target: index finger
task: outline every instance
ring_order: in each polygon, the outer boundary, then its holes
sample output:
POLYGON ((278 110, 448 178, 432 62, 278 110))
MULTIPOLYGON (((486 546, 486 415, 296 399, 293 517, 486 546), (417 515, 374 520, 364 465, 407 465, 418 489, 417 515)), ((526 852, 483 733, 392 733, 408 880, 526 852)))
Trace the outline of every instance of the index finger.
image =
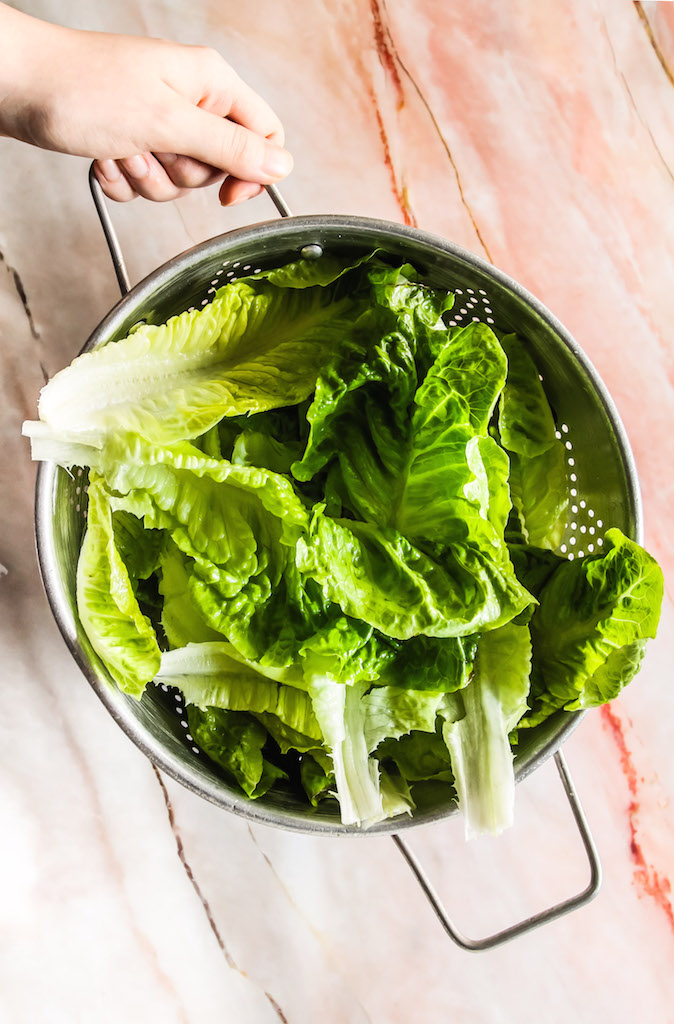
POLYGON ((232 103, 229 112, 226 116, 252 131, 263 136, 278 145, 283 147, 285 140, 285 134, 281 121, 266 101, 249 86, 234 72, 232 103))
POLYGON ((284 146, 284 131, 280 120, 271 107, 254 89, 247 84, 216 50, 198 46, 182 48, 190 53, 191 60, 187 62, 173 61, 166 83, 176 92, 206 111, 231 120, 277 145, 284 146))

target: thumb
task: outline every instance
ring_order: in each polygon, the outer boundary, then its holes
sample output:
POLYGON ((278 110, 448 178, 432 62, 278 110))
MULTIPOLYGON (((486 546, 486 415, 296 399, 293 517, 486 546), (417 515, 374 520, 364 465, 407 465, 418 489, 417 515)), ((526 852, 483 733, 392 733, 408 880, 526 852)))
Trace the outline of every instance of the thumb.
POLYGON ((179 122, 162 148, 193 158, 243 180, 263 184, 270 184, 288 175, 293 168, 293 159, 289 152, 283 148, 231 120, 216 115, 186 102, 179 122))

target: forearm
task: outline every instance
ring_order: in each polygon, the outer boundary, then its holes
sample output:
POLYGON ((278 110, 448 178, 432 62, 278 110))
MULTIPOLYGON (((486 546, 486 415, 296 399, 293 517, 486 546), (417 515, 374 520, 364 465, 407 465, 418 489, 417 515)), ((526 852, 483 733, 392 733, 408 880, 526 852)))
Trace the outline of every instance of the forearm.
POLYGON ((50 77, 55 53, 65 44, 73 30, 50 24, 0 3, 0 133, 36 145, 43 145, 40 135, 40 124, 45 117, 44 96, 50 92, 50 77))

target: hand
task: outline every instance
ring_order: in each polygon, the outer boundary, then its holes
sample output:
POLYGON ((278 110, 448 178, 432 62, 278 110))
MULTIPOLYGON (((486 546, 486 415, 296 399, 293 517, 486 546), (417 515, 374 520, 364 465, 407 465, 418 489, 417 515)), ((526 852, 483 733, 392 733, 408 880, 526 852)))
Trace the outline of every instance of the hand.
POLYGON ((259 194, 263 186, 285 177, 292 168, 292 158, 285 148, 282 124, 266 102, 245 84, 217 52, 205 47, 186 46, 162 40, 79 31, 44 23, 0 4, 0 133, 44 148, 94 158, 96 174, 107 197, 124 202, 139 196, 158 201, 172 200, 189 190, 222 180, 220 202, 229 206, 259 194))

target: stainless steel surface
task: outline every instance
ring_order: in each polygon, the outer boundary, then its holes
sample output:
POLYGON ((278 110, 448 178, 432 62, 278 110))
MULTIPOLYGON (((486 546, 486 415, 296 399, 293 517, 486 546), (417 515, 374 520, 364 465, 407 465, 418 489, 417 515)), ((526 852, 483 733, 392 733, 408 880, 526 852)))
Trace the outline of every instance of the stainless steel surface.
MULTIPOLYGON (((417 879, 447 934, 460 947, 469 951, 483 951, 496 947, 569 913, 591 901, 600 889, 602 877, 601 867, 595 845, 584 813, 571 778, 562 751, 558 750, 554 756, 563 786, 584 845, 590 867, 590 881, 582 892, 564 900, 501 931, 477 940, 468 938, 455 925, 434 889, 420 863, 406 842, 398 834, 392 837, 417 879)), ((527 850, 527 858, 531 859, 531 852, 527 850)))
POLYGON ((123 295, 129 292, 131 285, 123 254, 106 205, 103 191, 94 171, 94 163, 90 165, 88 176, 91 193, 107 243, 120 289, 123 295))
POLYGON ((265 186, 267 193, 271 199, 281 217, 288 218, 292 216, 290 209, 276 186, 272 185, 265 186))
MULTIPOLYGON (((102 321, 85 344, 83 352, 123 337, 139 319, 158 324, 189 307, 205 304, 217 284, 295 259, 306 246, 347 258, 377 248, 395 258, 415 264, 429 284, 455 291, 456 299, 451 322, 458 324, 480 317, 503 331, 516 331, 529 339, 568 452, 569 468, 570 519, 563 545, 570 557, 600 547, 602 531, 613 525, 640 542, 642 535, 641 503, 634 461, 618 413, 599 376, 578 345, 556 318, 520 285, 473 254, 431 234, 389 222, 345 216, 307 216, 258 224, 213 238, 172 259, 135 286, 102 321)), ((39 560, 47 595, 61 632, 82 671, 120 727, 153 762, 182 784, 215 804, 257 822, 314 834, 355 836, 391 833, 443 819, 457 811, 453 800, 425 795, 411 818, 382 822, 365 832, 341 824, 334 800, 313 811, 288 789, 280 789, 253 803, 225 782, 185 736, 180 696, 158 687, 150 687, 139 703, 119 691, 91 648, 77 618, 75 599, 75 569, 85 518, 81 476, 72 477, 50 463, 39 466, 36 493, 36 530, 39 560)), ((518 782, 554 754, 584 714, 558 714, 522 738, 514 761, 518 782)), ((122 291, 126 289, 123 260, 95 178, 89 178, 122 291)), ((575 815, 593 867, 593 881, 585 892, 561 905, 569 910, 591 899, 599 884, 598 861, 581 812, 575 815)), ((535 919, 508 930, 508 938, 567 911, 554 906, 535 919)), ((284 218, 290 213, 276 189, 268 190, 284 218)), ((422 872, 408 859, 433 903, 422 872)), ((573 787, 568 779, 567 793, 575 811, 573 787)), ((487 945, 506 940, 497 936, 481 941, 487 945)), ((435 901, 434 907, 444 923, 446 915, 435 901)))
POLYGON ((323 251, 320 245, 313 243, 308 244, 304 245, 300 251, 300 255, 305 259, 318 259, 323 255, 323 251))

